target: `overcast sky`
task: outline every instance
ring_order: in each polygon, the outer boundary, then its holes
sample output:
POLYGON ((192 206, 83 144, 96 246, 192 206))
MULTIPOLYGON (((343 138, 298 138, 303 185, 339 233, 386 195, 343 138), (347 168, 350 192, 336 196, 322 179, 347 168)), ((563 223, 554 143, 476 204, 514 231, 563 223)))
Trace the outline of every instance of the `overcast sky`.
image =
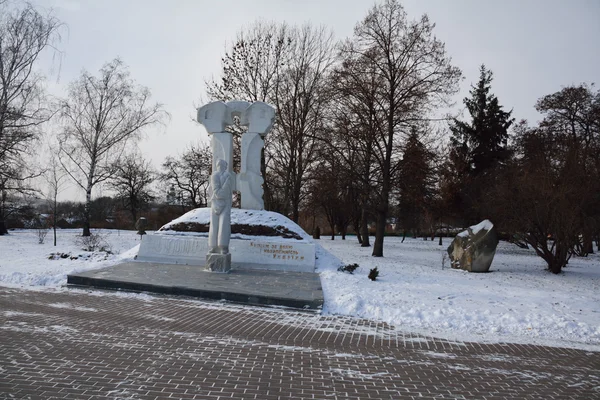
MULTIPOLYGON (((42 65, 50 76, 49 89, 57 95, 85 69, 96 74, 104 63, 119 56, 129 67, 134 79, 151 90, 154 100, 163 104, 172 117, 170 123, 158 132, 152 132, 140 146, 146 156, 158 166, 166 156, 179 154, 189 143, 208 139, 203 129, 193 122, 194 107, 205 94, 205 79, 219 75, 221 57, 240 29, 258 19, 285 21, 291 24, 311 23, 331 27, 338 40, 350 36, 356 23, 363 18, 375 2, 371 0, 130 0, 34 0, 35 4, 53 12, 66 26, 59 48, 64 51, 60 64, 47 57, 42 65)), ((460 94, 456 98, 458 105, 468 93, 469 86, 478 79, 479 66, 483 63, 495 73, 492 88, 504 108, 513 109, 516 119, 526 118, 534 122, 539 118, 533 107, 539 97, 560 90, 563 86, 585 82, 600 82, 600 0, 403 0, 403 4, 410 18, 417 18, 426 12, 436 24, 435 35, 445 42, 448 53, 465 76, 460 94)))

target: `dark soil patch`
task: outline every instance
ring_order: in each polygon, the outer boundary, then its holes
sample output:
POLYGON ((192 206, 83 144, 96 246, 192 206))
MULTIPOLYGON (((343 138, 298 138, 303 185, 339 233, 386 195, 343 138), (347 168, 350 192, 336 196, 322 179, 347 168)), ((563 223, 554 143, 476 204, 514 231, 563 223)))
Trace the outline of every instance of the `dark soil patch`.
MULTIPOLYGON (((302 237, 298 234, 281 225, 273 227, 261 225, 235 224, 231 224, 231 234, 242 234, 250 236, 277 236, 290 239, 302 240, 302 237)), ((183 222, 181 223, 174 224, 169 227, 164 229, 159 229, 162 231, 193 232, 204 233, 208 233, 209 229, 209 224, 204 224, 193 222, 183 222)))

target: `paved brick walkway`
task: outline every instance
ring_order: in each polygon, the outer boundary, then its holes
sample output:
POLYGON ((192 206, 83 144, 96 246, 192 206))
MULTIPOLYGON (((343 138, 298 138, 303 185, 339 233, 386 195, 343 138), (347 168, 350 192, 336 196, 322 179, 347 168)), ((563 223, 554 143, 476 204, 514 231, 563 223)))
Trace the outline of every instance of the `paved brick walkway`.
POLYGON ((253 307, 148 295, 133 296, 80 291, 36 292, 0 288, 0 398, 45 399, 284 399, 396 399, 401 398, 434 399, 600 399, 600 353, 568 349, 508 344, 459 343, 408 334, 382 323, 342 317, 322 316, 315 313, 253 307))

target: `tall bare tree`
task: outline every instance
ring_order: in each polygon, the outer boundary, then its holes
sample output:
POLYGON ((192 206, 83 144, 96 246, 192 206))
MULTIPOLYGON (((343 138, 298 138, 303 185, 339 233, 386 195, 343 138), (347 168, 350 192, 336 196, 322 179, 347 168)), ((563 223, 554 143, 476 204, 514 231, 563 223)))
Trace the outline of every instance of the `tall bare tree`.
MULTIPOLYGON (((286 65, 287 60, 286 55, 292 40, 290 28, 285 24, 278 24, 273 22, 257 21, 249 27, 238 32, 235 40, 222 59, 222 70, 219 79, 211 79, 206 82, 208 97, 212 100, 230 101, 234 99, 252 102, 259 101, 275 104, 275 95, 279 82, 280 72, 286 65)), ((265 152, 262 156, 261 171, 265 179, 263 184, 265 205, 266 209, 283 209, 276 200, 277 194, 273 192, 272 187, 276 179, 267 171, 270 143, 272 135, 268 135, 265 139, 265 152)), ((234 148, 234 161, 239 153, 239 148, 234 148)), ((239 146, 239 135, 234 135, 235 144, 239 146)))
POLYGON ((149 161, 145 160, 141 154, 135 153, 130 153, 123 157, 113 166, 114 170, 114 175, 108 182, 108 187, 114 190, 123 207, 130 213, 132 220, 131 226, 134 226, 138 218, 139 213, 154 199, 150 185, 156 180, 156 174, 149 161))
POLYGON ((278 174, 284 186, 279 189, 283 192, 285 208, 283 212, 290 215, 293 222, 298 222, 300 206, 307 194, 303 189, 314 161, 318 144, 317 136, 325 130, 326 117, 325 113, 326 105, 329 99, 328 79, 334 60, 334 47, 333 34, 324 27, 316 28, 309 25, 294 29, 286 63, 287 67, 281 74, 280 81, 275 94, 275 102, 278 112, 278 123, 271 141, 272 168, 274 173, 278 174))
POLYGON ((583 84, 576 86, 568 86, 557 92, 539 99, 535 108, 545 117, 539 126, 552 135, 556 144, 555 157, 555 163, 562 165, 570 165, 581 173, 581 181, 587 181, 585 195, 579 198, 583 201, 582 208, 582 213, 579 218, 582 238, 582 242, 576 246, 575 253, 582 255, 593 253, 592 236, 600 234, 600 181, 600 90, 594 91, 594 85, 583 84))
POLYGON ((58 157, 58 152, 55 148, 50 147, 48 152, 50 156, 49 165, 45 173, 45 178, 48 185, 49 193, 48 191, 47 201, 52 215, 53 243, 55 247, 57 243, 57 225, 59 214, 59 210, 58 195, 66 189, 66 179, 69 177, 60 164, 58 157))
MULTIPOLYGON (((60 39, 59 34, 60 22, 51 15, 42 15, 27 3, 22 7, 13 7, 11 2, 0 2, 0 195, 5 200, 11 192, 28 190, 23 181, 35 175, 23 156, 39 135, 39 126, 51 117, 52 113, 47 105, 41 84, 43 78, 35 69, 36 62, 42 52, 52 46, 60 39)), ((4 221, 7 211, 0 201, 0 235, 7 233, 4 221)))
POLYGON ((120 159, 127 144, 138 139, 145 128, 161 123, 168 115, 159 103, 150 104, 150 89, 138 85, 133 81, 127 68, 120 59, 115 59, 102 67, 98 78, 85 71, 69 88, 68 98, 63 101, 61 114, 64 128, 59 135, 60 147, 60 158, 65 168, 76 184, 84 190, 86 195, 83 236, 90 236, 90 206, 93 188, 98 184, 108 180, 115 175, 114 165, 120 159))
POLYGON ((365 56, 352 58, 346 57, 341 53, 339 62, 330 79, 333 94, 333 98, 329 105, 329 109, 331 132, 321 138, 326 145, 332 148, 343 161, 343 167, 348 175, 352 177, 359 209, 361 214, 360 220, 355 222, 355 228, 360 232, 359 239, 362 247, 370 247, 368 223, 373 207, 373 195, 376 185, 377 167, 374 161, 374 150, 376 141, 375 124, 380 115, 377 106, 379 88, 385 83, 381 76, 377 74, 378 67, 365 56))
POLYGON ((265 177, 265 206, 290 215, 297 222, 301 203, 307 194, 303 190, 313 158, 315 147, 315 132, 323 127, 323 105, 326 100, 326 78, 334 59, 332 33, 326 29, 305 25, 301 27, 289 27, 285 24, 278 24, 258 22, 239 33, 232 47, 223 58, 221 80, 208 82, 208 96, 214 100, 229 100, 234 98, 249 101, 265 101, 276 106, 278 115, 272 133, 267 136, 265 144, 265 160, 263 170, 265 177))
POLYGON ((206 81, 208 97, 212 99, 225 101, 235 100, 272 102, 278 83, 280 70, 285 66, 288 49, 292 39, 290 29, 286 24, 278 24, 271 22, 257 21, 246 29, 239 31, 232 46, 225 54, 222 59, 222 72, 219 80, 211 79, 206 81))
POLYGON ((403 8, 397 0, 386 0, 371 9, 363 21, 356 25, 353 37, 342 46, 341 57, 349 62, 356 60, 370 64, 374 67, 374 72, 383 83, 377 92, 375 110, 373 156, 378 169, 379 177, 376 209, 376 236, 373 248, 373 256, 383 256, 383 245, 385 229, 390 207, 390 195, 395 174, 399 169, 400 154, 399 147, 414 124, 422 119, 435 107, 446 104, 449 97, 457 91, 462 72, 452 65, 450 57, 446 54, 445 45, 433 35, 434 26, 426 15, 415 21, 409 21, 403 8))
POLYGON ((206 206, 208 201, 208 190, 210 179, 212 161, 212 154, 209 146, 199 144, 197 145, 191 145, 179 158, 169 157, 162 163, 163 171, 161 175, 161 180, 174 185, 174 189, 182 195, 181 199, 183 204, 196 208, 206 206))

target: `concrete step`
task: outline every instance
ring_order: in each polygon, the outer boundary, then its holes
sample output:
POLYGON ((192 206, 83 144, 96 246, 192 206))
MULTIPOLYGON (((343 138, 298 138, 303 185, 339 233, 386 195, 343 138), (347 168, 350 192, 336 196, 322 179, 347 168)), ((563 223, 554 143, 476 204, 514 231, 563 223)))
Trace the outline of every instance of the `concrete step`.
POLYGON ((188 296, 260 305, 281 306, 305 309, 320 309, 323 305, 323 294, 319 274, 315 273, 265 270, 234 269, 227 274, 204 271, 202 267, 177 264, 165 264, 133 261, 119 264, 112 267, 67 275, 67 284, 75 286, 85 286, 105 289, 124 290, 188 296))

